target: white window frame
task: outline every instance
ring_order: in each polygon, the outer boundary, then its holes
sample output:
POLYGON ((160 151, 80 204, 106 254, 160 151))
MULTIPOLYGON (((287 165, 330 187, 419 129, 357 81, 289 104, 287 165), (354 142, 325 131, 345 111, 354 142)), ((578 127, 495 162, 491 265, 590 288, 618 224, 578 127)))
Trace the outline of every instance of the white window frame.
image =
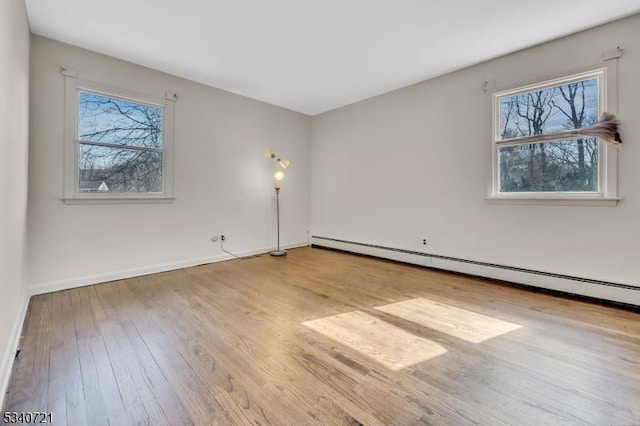
POLYGON ((174 201, 173 186, 173 132, 174 104, 172 100, 145 95, 124 89, 114 87, 92 81, 82 80, 72 76, 65 76, 65 111, 64 192, 63 201, 68 204, 107 204, 130 203, 169 203, 174 201), (153 106, 163 110, 162 192, 146 193, 111 193, 79 192, 79 166, 78 155, 80 143, 78 136, 78 126, 79 96, 80 92, 86 92, 153 106))
MULTIPOLYGON (((575 70, 538 80, 534 82, 522 83, 508 87, 494 90, 488 93, 488 109, 490 116, 489 137, 490 173, 487 180, 488 192, 486 200, 492 203, 523 204, 578 205, 602 205, 615 206, 620 199, 618 195, 618 146, 598 140, 598 192, 500 192, 499 147, 497 143, 500 137, 500 111, 499 100, 504 97, 539 89, 569 83, 594 77, 598 78, 599 96, 599 117, 604 111, 617 115, 617 61, 613 59, 596 65, 575 70)), ((503 143, 499 146, 509 146, 503 143)))

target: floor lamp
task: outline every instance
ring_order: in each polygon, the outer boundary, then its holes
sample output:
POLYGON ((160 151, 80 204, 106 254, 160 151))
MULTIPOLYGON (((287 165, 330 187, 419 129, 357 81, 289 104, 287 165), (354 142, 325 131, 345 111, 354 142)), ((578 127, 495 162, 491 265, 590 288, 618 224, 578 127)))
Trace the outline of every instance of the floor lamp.
POLYGON ((274 184, 276 195, 276 203, 277 225, 277 246, 276 250, 270 252, 270 256, 284 256, 288 253, 286 251, 280 248, 280 218, 279 205, 280 183, 284 176, 284 172, 278 168, 286 169, 289 165, 289 161, 279 158, 269 150, 264 152, 264 156, 268 158, 274 159, 276 162, 276 169, 274 173, 274 184))

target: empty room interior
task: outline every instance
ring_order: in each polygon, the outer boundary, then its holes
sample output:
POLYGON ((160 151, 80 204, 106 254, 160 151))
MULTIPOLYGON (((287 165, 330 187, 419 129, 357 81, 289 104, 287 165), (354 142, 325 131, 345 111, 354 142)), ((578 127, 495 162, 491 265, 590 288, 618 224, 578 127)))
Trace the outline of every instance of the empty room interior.
POLYGON ((0 5, 0 377, 0 424, 113 425, 640 425, 640 0, 487 1, 281 0, 89 1, 73 0, 1 0, 0 5))

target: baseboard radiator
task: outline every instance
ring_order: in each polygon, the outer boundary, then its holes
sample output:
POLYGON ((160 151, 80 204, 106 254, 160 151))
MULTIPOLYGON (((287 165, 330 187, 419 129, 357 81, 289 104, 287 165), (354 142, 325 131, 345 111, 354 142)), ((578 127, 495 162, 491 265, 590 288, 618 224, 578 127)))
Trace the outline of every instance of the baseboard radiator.
POLYGON ((575 295, 628 305, 635 308, 640 307, 640 284, 634 285, 610 282, 508 266, 402 249, 319 236, 311 236, 311 246, 328 248, 428 267, 488 278, 575 295))

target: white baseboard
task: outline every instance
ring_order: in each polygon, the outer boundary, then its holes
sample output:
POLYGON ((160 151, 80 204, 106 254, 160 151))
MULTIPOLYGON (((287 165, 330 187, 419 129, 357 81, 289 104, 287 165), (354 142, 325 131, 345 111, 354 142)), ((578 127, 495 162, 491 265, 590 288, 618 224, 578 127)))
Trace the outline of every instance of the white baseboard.
MULTIPOLYGON (((30 295, 37 295, 79 287, 136 277, 207 264, 234 259, 230 254, 220 254, 219 255, 188 259, 174 262, 118 271, 90 276, 80 277, 47 283, 34 284, 29 287, 30 295)), ((272 251, 274 247, 266 247, 262 248, 254 249, 234 253, 239 256, 248 256, 265 253, 272 251)), ((308 241, 301 242, 283 244, 282 248, 288 249, 310 245, 308 241)))
POLYGON ((632 305, 640 306, 640 286, 617 283, 610 283, 584 278, 563 276, 558 274, 526 270, 521 268, 512 268, 507 266, 487 264, 470 260, 460 259, 368 244, 315 236, 311 236, 312 245, 368 255, 397 261, 494 279, 573 294, 632 305))
POLYGON ((23 327, 30 299, 30 295, 25 291, 20 309, 20 310, 11 330, 9 343, 4 352, 0 361, 0 410, 4 406, 5 398, 14 364, 16 352, 19 346, 23 327))

